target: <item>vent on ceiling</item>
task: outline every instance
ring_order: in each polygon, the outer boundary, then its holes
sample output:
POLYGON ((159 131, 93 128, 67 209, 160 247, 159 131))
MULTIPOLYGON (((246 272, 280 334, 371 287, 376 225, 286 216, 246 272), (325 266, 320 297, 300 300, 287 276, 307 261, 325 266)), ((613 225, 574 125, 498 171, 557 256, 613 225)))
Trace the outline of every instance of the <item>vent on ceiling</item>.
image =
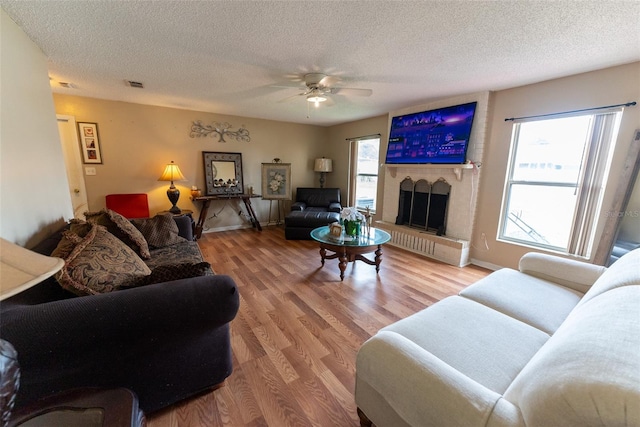
POLYGON ((59 86, 66 88, 74 88, 74 85, 72 83, 66 82, 58 82, 59 86))
POLYGON ((138 88, 143 89, 144 87, 143 83, 134 81, 126 80, 125 79, 126 84, 131 87, 134 88, 138 88))

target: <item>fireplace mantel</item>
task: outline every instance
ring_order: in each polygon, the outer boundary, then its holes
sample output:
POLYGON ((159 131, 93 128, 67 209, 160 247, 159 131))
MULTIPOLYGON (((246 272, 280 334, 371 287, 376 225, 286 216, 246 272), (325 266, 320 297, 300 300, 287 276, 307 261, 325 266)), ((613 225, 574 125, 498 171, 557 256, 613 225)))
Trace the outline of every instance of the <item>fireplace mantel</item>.
POLYGON ((462 170, 467 169, 473 169, 474 165, 475 164, 469 163, 465 164, 398 164, 400 165, 392 164, 385 164, 385 166, 389 172, 390 176, 394 178, 396 177, 398 169, 402 170, 406 169, 419 170, 444 169, 453 171, 458 181, 462 181, 462 170))

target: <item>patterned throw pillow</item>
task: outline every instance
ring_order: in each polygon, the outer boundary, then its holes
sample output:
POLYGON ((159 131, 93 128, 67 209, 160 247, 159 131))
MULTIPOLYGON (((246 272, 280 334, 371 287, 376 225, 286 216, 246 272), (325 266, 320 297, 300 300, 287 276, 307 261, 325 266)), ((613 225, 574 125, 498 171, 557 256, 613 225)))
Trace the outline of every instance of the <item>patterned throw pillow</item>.
MULTIPOLYGON (((81 237, 85 237, 93 227, 93 225, 82 220, 78 219, 71 219, 69 222, 69 227, 68 231, 81 237)), ((76 244, 72 241, 68 239, 61 239, 57 246, 51 254, 52 257, 56 257, 66 259, 74 248, 76 244)))
POLYGON ((142 234, 151 248, 159 248, 180 243, 187 242, 187 240, 179 235, 179 229, 173 218, 173 214, 159 214, 151 218, 141 219, 133 219, 132 222, 142 234))
POLYGON ((141 278, 128 284, 127 288, 132 287, 148 285, 195 277, 204 276, 209 272, 211 267, 208 262, 200 262, 198 263, 183 263, 171 265, 167 265, 159 266, 152 270, 150 275, 141 278))
POLYGON ((71 244, 73 248, 65 259, 65 264, 61 271, 57 273, 56 278, 62 287, 79 296, 100 294, 118 289, 149 275, 151 271, 141 258, 131 249, 120 240, 108 232, 105 227, 95 224, 91 224, 91 228, 83 238, 69 230, 64 232, 60 245, 66 247, 71 244))
POLYGON ((149 251, 149 247, 145 238, 140 232, 127 218, 112 210, 105 209, 98 212, 85 212, 84 214, 88 222, 105 226, 109 232, 121 240, 128 246, 135 251, 144 259, 149 259, 151 256, 149 251))

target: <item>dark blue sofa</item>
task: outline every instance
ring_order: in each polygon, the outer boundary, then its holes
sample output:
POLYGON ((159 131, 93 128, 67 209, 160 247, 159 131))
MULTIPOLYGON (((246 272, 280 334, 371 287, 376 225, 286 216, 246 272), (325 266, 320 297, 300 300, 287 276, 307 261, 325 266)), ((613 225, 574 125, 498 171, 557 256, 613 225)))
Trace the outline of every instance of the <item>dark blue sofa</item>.
MULTIPOLYGON (((186 398, 220 385, 233 372, 229 325, 239 309, 239 293, 231 277, 213 274, 155 284, 91 296, 76 296, 65 290, 52 278, 0 303, 0 337, 13 345, 18 354, 21 377, 16 403, 16 410, 42 397, 79 387, 128 388, 138 396, 140 407, 146 413, 153 412, 186 398)), ((179 223, 180 235, 188 239, 189 252, 194 252, 190 219, 175 218, 179 223)), ((34 248, 37 252, 49 255, 57 245, 61 235, 60 231, 34 248)))

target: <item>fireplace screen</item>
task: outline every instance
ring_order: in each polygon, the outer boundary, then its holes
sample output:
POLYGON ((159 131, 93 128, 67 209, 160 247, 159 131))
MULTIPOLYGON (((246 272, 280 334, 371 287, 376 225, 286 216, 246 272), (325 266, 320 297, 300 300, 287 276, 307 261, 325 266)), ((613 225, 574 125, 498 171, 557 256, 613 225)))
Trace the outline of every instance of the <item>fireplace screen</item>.
POLYGON ((445 235, 446 229, 448 203, 451 187, 443 177, 432 183, 422 179, 415 182, 408 176, 400 184, 400 189, 398 213, 396 220, 396 225, 406 225, 410 227, 417 228, 439 235, 445 235))

